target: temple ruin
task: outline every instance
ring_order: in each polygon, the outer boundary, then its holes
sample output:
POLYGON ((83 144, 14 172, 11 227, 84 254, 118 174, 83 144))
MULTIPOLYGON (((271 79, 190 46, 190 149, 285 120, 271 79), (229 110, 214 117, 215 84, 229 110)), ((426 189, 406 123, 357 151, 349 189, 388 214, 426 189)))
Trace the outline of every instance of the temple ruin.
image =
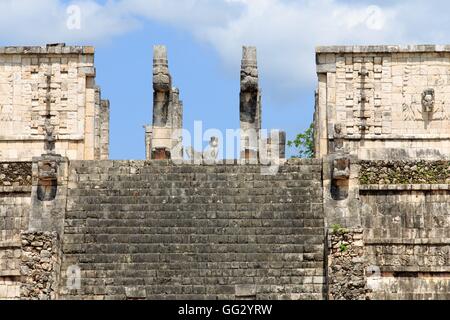
POLYGON ((316 48, 318 86, 315 94, 314 131, 315 159, 285 158, 286 133, 277 129, 262 135, 262 100, 255 47, 243 47, 240 92, 235 108, 240 114, 240 159, 225 161, 216 158, 218 140, 212 136, 209 151, 186 149, 182 146, 183 104, 169 74, 167 49, 156 45, 153 50, 153 122, 145 128, 146 160, 108 161, 109 129, 109 101, 101 99, 99 87, 95 83, 94 52, 93 47, 72 47, 56 44, 43 47, 4 47, 0 52, 0 299, 113 299, 130 300, 153 299, 300 299, 304 300, 427 299, 450 300, 450 46, 330 46, 316 48), (192 162, 196 156, 214 161, 192 162))

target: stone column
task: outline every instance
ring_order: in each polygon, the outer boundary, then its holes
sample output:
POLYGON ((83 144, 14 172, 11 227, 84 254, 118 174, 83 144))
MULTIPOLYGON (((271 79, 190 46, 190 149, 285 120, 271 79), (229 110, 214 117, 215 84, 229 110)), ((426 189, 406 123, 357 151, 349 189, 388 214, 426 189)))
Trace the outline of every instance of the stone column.
POLYGON ((258 74, 256 48, 244 46, 241 67, 240 100, 240 124, 241 134, 240 141, 241 159, 251 160, 256 160, 258 157, 258 145, 260 136, 261 122, 261 96, 258 83, 258 74))
POLYGON ((101 100, 101 124, 100 131, 101 129, 100 136, 101 148, 100 153, 101 151, 100 158, 102 160, 108 160, 109 158, 109 136, 110 118, 109 120, 110 114, 110 104, 109 100, 101 100))
POLYGON ((58 287, 62 254, 61 249, 61 240, 64 236, 64 224, 67 200, 68 169, 69 163, 68 158, 53 154, 47 154, 33 158, 31 206, 29 221, 29 229, 21 234, 22 240, 21 277, 22 275, 21 299, 58 299, 58 287), (34 277, 39 274, 38 281, 34 277))
POLYGON ((171 155, 172 159, 182 159, 183 157, 182 138, 182 134, 181 130, 183 126, 182 122, 183 120, 183 102, 179 98, 179 88, 172 88, 172 101, 170 117, 172 124, 172 150, 171 155))
POLYGON ((153 62, 153 88, 154 92, 153 113, 153 126, 163 127, 167 124, 171 90, 172 89, 171 82, 171 78, 168 67, 167 51, 165 46, 155 45, 153 51, 154 55, 153 62))
POLYGON ((143 126, 146 130, 146 159, 178 159, 183 157, 182 141, 181 132, 182 126, 183 108, 182 103, 179 99, 179 90, 173 87, 170 74, 168 68, 167 51, 164 46, 159 45, 154 47, 153 72, 153 88, 154 92, 153 113, 153 124, 150 126, 143 126))
POLYGON ((146 149, 145 153, 146 157, 146 160, 148 160, 152 159, 152 143, 151 145, 153 134, 153 126, 151 125, 144 125, 145 133, 145 145, 146 149))
POLYGON ((168 67, 167 51, 165 46, 158 45, 153 48, 154 55, 153 62, 153 88, 154 92, 153 107, 153 130, 151 156, 152 159, 170 159, 171 141, 171 125, 169 117, 170 108, 171 104, 172 92, 171 78, 168 67))

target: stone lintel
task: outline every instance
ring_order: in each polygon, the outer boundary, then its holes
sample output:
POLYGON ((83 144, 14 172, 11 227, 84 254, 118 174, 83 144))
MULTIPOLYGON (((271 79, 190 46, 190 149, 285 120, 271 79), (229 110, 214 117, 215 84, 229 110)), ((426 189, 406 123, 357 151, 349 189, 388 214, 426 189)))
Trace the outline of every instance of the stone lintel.
POLYGON ((398 238, 372 238, 370 239, 365 237, 364 241, 365 245, 446 245, 450 244, 450 238, 416 238, 412 239, 398 238))
MULTIPOLYGON (((352 135, 346 135, 338 138, 344 140, 362 140, 360 139, 369 140, 375 140, 379 141, 390 140, 406 140, 410 141, 419 140, 435 141, 444 140, 450 140, 450 135, 444 134, 419 134, 415 135, 411 134, 399 135, 394 135, 382 134, 378 135, 374 134, 363 135, 359 134, 352 135)), ((332 140, 335 138, 329 134, 329 139, 332 140)))
POLYGON ((316 65, 316 72, 319 73, 326 73, 330 72, 332 73, 336 72, 336 65, 335 63, 331 63, 329 64, 320 64, 316 65))
POLYGON ((384 190, 401 191, 410 191, 439 190, 450 190, 450 184, 427 184, 378 184, 360 185, 358 190, 373 191, 384 190))
POLYGON ((371 45, 339 46, 320 46, 316 47, 316 54, 327 53, 390 53, 411 53, 418 52, 416 53, 439 52, 450 52, 450 45, 432 45, 426 44, 424 45, 371 45))
POLYGON ((10 46, 0 47, 0 54, 5 54, 18 55, 16 54, 24 55, 28 54, 32 55, 63 54, 67 54, 90 55, 94 55, 96 49, 92 46, 67 46, 64 44, 50 44, 46 46, 10 46))

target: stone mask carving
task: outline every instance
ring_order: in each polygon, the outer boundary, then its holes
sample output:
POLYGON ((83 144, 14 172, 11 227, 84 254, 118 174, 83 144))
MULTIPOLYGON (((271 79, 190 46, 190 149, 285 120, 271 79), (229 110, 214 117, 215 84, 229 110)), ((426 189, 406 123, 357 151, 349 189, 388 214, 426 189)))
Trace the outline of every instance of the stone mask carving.
POLYGON ((432 112, 433 110, 435 99, 435 94, 434 89, 426 89, 422 94, 422 102, 423 110, 426 112, 432 112))
POLYGON ((43 201, 51 201, 55 199, 57 191, 57 163, 53 161, 42 161, 38 163, 38 183, 37 194, 38 200, 43 201))
POLYGON ((334 126, 334 130, 336 135, 341 135, 342 133, 342 126, 343 128, 342 124, 338 123, 337 122, 334 126))
POLYGON ((333 174, 332 178, 335 180, 340 180, 349 179, 350 175, 350 161, 348 158, 344 157, 340 157, 333 160, 333 174))

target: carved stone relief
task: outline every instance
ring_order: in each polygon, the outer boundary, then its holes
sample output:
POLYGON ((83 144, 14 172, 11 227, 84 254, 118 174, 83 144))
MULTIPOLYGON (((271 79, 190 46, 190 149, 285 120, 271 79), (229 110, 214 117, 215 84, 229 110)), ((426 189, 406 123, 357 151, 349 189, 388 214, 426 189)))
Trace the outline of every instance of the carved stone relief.
POLYGON ((416 113, 413 106, 413 102, 409 104, 404 102, 402 106, 403 116, 403 120, 406 121, 412 121, 416 120, 416 113))
POLYGON ((423 91, 422 96, 422 101, 423 111, 426 112, 433 112, 433 109, 435 101, 435 93, 434 89, 427 89, 423 91))

